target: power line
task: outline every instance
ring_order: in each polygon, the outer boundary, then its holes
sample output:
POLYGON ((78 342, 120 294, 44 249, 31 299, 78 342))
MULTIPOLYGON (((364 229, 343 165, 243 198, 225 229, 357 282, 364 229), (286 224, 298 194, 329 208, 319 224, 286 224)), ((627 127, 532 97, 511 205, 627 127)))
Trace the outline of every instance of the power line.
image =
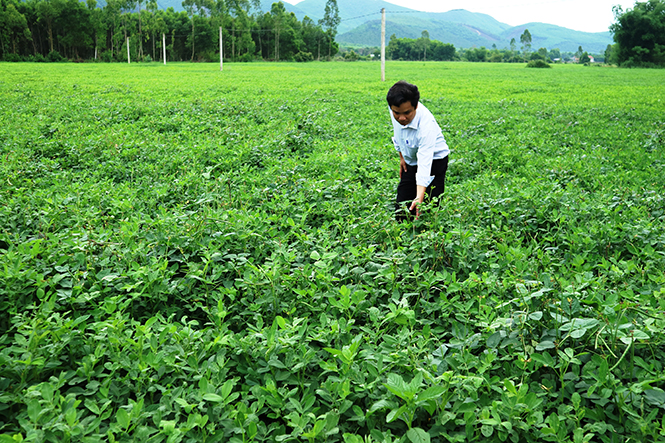
MULTIPOLYGON (((363 15, 350 18, 346 18, 339 21, 341 22, 348 21, 366 17, 373 16, 376 14, 381 14, 381 10, 377 12, 371 13, 363 15)), ((408 11, 386 11, 386 13, 392 13, 390 14, 401 13, 425 13, 421 11, 410 10, 408 11)))
POLYGON ((376 15, 374 14, 379 14, 382 12, 380 11, 372 13, 371 13, 355 17, 342 19, 340 22, 348 21, 366 17, 376 15))

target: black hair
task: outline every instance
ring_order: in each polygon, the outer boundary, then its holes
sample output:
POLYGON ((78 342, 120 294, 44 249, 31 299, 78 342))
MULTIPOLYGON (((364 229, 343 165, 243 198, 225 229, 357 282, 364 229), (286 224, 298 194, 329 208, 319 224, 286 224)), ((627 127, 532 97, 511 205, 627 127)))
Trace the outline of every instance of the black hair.
POLYGON ((388 92, 386 98, 389 105, 398 107, 408 101, 416 108, 420 98, 420 94, 416 85, 400 80, 391 87, 388 92))

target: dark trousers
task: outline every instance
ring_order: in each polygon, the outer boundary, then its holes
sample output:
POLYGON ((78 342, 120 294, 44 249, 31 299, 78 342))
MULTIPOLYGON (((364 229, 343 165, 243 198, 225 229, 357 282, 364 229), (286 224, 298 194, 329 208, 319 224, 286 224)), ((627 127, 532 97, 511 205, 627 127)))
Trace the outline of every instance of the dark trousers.
MULTIPOLYGON (((417 166, 413 166, 407 165, 407 171, 402 171, 400 181, 397 190, 395 217, 397 221, 401 222, 410 218, 406 212, 417 195, 417 189, 416 178, 417 166)), ((433 160, 430 175, 435 176, 432 182, 426 189, 425 202, 443 194, 445 187, 445 177, 448 165, 448 156, 442 159, 433 160)), ((409 212, 414 217, 416 213, 415 209, 409 212)))

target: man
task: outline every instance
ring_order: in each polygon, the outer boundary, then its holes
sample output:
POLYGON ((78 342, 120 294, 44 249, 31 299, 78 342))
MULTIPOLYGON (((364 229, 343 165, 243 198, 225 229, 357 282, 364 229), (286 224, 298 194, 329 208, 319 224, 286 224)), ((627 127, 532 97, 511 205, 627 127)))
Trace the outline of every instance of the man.
POLYGON ((419 206, 426 198, 431 199, 442 194, 445 186, 445 177, 448 165, 449 150, 440 128, 431 112, 419 101, 420 96, 417 86, 400 80, 388 90, 387 99, 391 112, 394 133, 393 142, 400 157, 400 180, 397 191, 396 206, 396 219, 401 222, 407 219, 406 209, 417 218, 420 214, 419 206))

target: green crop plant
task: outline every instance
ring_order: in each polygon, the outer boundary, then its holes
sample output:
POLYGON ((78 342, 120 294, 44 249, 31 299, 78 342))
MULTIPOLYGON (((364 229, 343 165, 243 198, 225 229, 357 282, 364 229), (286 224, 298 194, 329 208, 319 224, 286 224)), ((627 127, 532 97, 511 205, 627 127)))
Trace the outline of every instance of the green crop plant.
POLYGON ((664 80, 662 70, 630 70, 559 64, 540 71, 517 64, 387 62, 387 82, 380 82, 376 64, 231 63, 221 72, 211 64, 53 65, 0 63, 0 442, 190 442, 590 442, 665 441, 665 237, 664 80), (398 174, 385 95, 389 84, 402 78, 416 83, 452 149, 446 190, 438 205, 429 205, 417 221, 395 224, 393 202, 398 174))

